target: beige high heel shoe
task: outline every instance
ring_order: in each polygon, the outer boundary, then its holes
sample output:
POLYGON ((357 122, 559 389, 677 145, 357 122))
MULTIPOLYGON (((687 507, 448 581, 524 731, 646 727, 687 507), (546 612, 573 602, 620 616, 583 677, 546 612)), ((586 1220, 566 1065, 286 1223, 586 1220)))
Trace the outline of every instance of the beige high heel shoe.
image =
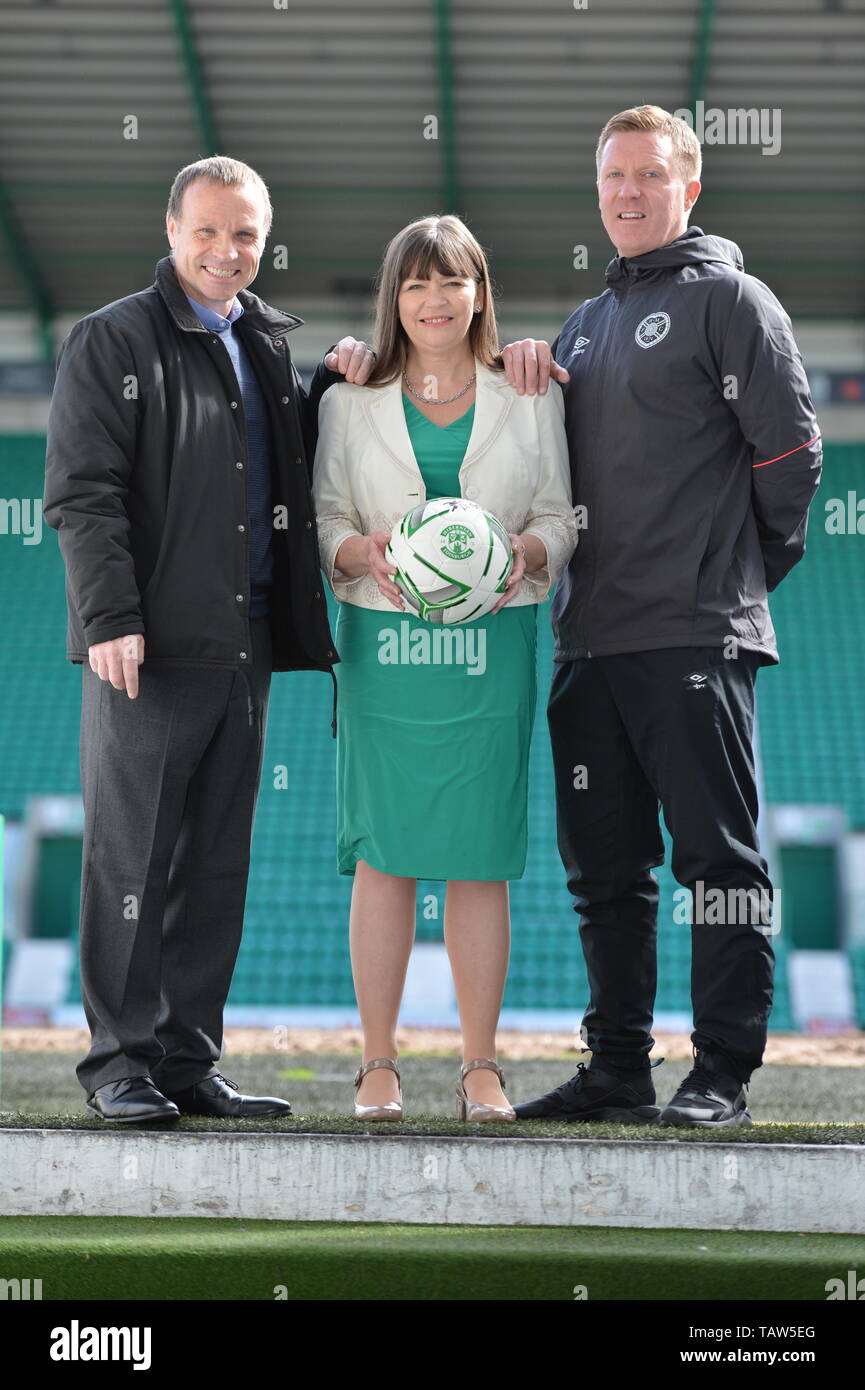
POLYGON ((394 1060, 389 1058, 378 1058, 360 1066, 354 1078, 354 1084, 356 1093, 365 1075, 371 1070, 383 1068, 392 1070, 396 1074, 400 1089, 400 1100, 387 1102, 381 1105, 361 1105, 355 1100, 354 1110, 356 1119, 368 1122, 373 1121, 399 1121, 403 1119, 403 1111, 400 1073, 394 1060))
POLYGON ((474 1069, 488 1069, 496 1072, 503 1090, 505 1086, 504 1076, 498 1064, 493 1059, 476 1059, 462 1065, 460 1073, 460 1082, 456 1089, 457 1099, 457 1114, 459 1119, 466 1122, 484 1122, 516 1120, 516 1112, 510 1105, 505 1108, 474 1102, 467 1097, 463 1084, 467 1074, 474 1069))

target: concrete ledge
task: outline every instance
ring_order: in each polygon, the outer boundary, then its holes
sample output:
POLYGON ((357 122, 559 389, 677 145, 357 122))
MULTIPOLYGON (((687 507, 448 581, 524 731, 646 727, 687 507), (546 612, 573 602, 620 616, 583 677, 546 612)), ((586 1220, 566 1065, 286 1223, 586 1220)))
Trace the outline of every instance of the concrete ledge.
POLYGON ((0 1131, 0 1210, 7 1215, 208 1216, 253 1219, 444 1224, 724 1229, 865 1234, 865 1185, 862 1180, 865 1146, 706 1143, 423 1136, 130 1131, 122 1134, 86 1131, 22 1129, 0 1131))

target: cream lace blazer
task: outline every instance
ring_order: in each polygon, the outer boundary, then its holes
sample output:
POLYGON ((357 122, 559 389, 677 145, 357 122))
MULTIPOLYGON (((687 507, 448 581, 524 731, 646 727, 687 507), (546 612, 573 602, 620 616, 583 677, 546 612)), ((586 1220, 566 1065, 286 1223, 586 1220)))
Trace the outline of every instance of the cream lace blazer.
MULTIPOLYGON (((491 370, 476 359, 476 395, 473 426, 459 474, 461 495, 495 515, 510 533, 532 532, 546 546, 547 566, 525 577, 509 604, 522 605, 544 601, 577 545, 578 531, 572 503, 562 390, 552 381, 546 395, 518 396, 503 372, 491 370)), ((406 512, 427 499, 424 483, 412 449, 402 401, 402 377, 383 387, 369 387, 343 382, 330 387, 320 400, 318 442, 314 461, 313 486, 322 568, 336 598, 365 608, 400 611, 382 595, 370 573, 351 580, 334 567, 335 556, 345 538, 391 530, 406 512)))

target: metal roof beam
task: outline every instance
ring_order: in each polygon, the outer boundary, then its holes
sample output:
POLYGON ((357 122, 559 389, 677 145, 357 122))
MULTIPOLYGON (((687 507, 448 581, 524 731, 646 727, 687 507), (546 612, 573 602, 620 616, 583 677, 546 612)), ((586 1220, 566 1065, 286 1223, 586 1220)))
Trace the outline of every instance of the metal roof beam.
POLYGON ((696 115, 697 101, 704 98, 705 87, 711 58, 711 48, 713 36, 713 25, 715 6, 715 0, 702 0, 691 72, 689 101, 688 105, 692 115, 696 115))
POLYGON ((450 0, 434 0, 436 28, 436 59, 440 110, 439 123, 439 133, 442 164, 442 188, 441 195, 444 212, 462 215, 457 142, 451 41, 452 33, 450 0))
POLYGON ((202 147, 202 157, 219 154, 219 145, 215 121, 191 25, 187 0, 168 0, 168 6, 172 16, 180 57, 195 115, 202 147))
POLYGON ((32 308, 36 318, 39 353, 42 360, 49 363, 53 361, 54 351, 52 324, 52 308, 49 296, 43 282, 35 259, 21 231, 9 199, 6 187, 0 182, 0 227, 12 261, 27 289, 32 308))

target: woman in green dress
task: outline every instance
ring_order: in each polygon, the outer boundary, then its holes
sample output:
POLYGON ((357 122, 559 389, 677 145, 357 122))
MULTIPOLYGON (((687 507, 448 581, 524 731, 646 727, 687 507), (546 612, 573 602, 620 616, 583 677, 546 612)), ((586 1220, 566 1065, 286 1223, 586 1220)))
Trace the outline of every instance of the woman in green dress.
POLYGON ((517 396, 502 368, 488 267, 481 247, 458 217, 427 217, 402 229, 387 249, 379 281, 375 338, 378 359, 366 385, 335 385, 322 397, 313 483, 323 567, 340 606, 336 632, 338 701, 337 776, 338 870, 354 876, 350 922, 352 970, 364 1035, 363 1063, 355 1080, 358 1119, 402 1118, 396 1043, 398 1013, 414 937, 416 880, 445 881, 444 931, 460 1014, 464 1061, 457 1090, 459 1114, 473 1120, 513 1119, 494 1045, 509 957, 508 881, 524 872, 527 837, 527 770, 536 699, 536 606, 546 598, 577 543, 560 388, 554 384, 546 396, 517 396), (491 614, 452 628, 434 628, 407 609, 384 552, 394 523, 419 503, 440 496, 464 496, 498 517, 510 535, 515 559, 507 588, 491 614))

